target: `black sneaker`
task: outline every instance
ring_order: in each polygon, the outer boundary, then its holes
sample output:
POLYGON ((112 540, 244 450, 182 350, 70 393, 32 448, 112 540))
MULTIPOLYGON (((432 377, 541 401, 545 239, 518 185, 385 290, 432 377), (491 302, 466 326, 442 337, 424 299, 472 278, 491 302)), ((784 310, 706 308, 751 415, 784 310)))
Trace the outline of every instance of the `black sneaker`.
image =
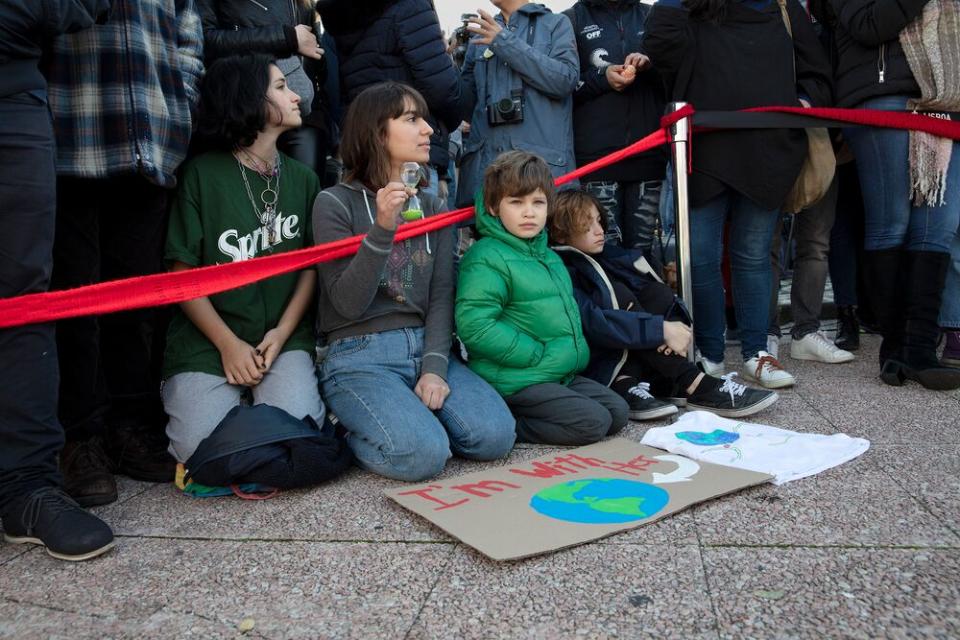
POLYGON ((45 547, 49 555, 62 560, 79 561, 90 559, 105 553, 115 545, 113 534, 109 526, 97 517, 84 510, 59 488, 45 487, 35 491, 16 509, 20 511, 19 517, 8 517, 3 520, 4 538, 7 542, 15 544, 37 544, 45 547))
POLYGON ((759 412, 775 403, 778 399, 778 395, 771 390, 749 388, 733 380, 737 373, 729 373, 718 379, 707 375, 703 378, 694 393, 689 396, 687 402, 687 410, 704 410, 723 417, 735 418, 752 415, 759 412))
POLYGON ((63 490, 82 507, 89 507, 109 504, 116 501, 118 496, 116 481, 109 468, 108 461, 97 436, 83 441, 67 441, 60 454, 60 469, 63 476, 63 490))
POLYGON ((176 471, 176 462, 167 449, 169 443, 165 435, 143 428, 108 428, 108 435, 105 441, 105 448, 112 470, 116 473, 125 475, 137 480, 162 483, 174 481, 176 471))
POLYGON ((677 413, 678 409, 675 405, 655 398, 649 392, 649 383, 639 382, 617 391, 628 402, 630 419, 639 421, 656 419, 677 413))

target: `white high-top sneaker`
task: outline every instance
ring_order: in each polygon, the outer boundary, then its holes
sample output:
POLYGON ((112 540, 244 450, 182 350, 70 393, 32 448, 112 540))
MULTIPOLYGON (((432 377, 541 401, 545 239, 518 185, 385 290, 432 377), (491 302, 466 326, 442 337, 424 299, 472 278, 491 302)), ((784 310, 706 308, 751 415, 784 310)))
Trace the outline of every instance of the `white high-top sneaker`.
POLYGON ((725 366, 724 361, 714 362, 702 356, 698 360, 700 367, 705 374, 714 377, 721 377, 725 372, 725 366))
POLYGON ((799 339, 792 340, 790 347, 790 357, 799 360, 805 360, 833 364, 849 362, 855 359, 854 353, 841 349, 823 335, 820 330, 806 335, 799 339))
POLYGON ((777 359, 765 351, 760 351, 756 356, 746 361, 743 367, 743 377, 766 388, 782 388, 791 386, 795 384, 795 378, 784 369, 777 359))

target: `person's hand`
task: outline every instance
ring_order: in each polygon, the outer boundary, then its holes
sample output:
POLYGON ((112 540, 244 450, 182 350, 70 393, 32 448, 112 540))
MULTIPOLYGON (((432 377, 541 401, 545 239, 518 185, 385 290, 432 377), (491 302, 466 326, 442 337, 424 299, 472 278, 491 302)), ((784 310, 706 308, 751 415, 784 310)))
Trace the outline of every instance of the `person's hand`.
POLYGON ((471 130, 471 125, 470 123, 466 121, 462 121, 460 127, 461 133, 468 136, 471 130))
POLYGON ((415 393, 428 408, 435 411, 441 409, 445 400, 450 393, 450 389, 446 382, 438 375, 430 373, 424 373, 420 378, 414 388, 415 393))
POLYGON ((278 355, 279 355, 289 336, 285 331, 277 327, 267 332, 256 348, 257 353, 261 359, 261 365, 260 369, 263 374, 267 373, 278 355))
POLYGON ((798 100, 803 108, 811 108, 811 103, 807 100, 803 98, 798 98, 798 100))
POLYGON ((634 52, 627 55, 623 66, 633 67, 635 73, 639 73, 648 69, 651 65, 650 58, 644 54, 634 52))
POLYGON ((398 224, 398 218, 402 207, 408 198, 416 193, 416 189, 408 188, 400 182, 390 182, 384 187, 378 190, 376 197, 376 221, 378 225, 387 230, 395 230, 398 224))
POLYGON ((683 323, 678 321, 664 321, 663 326, 664 343, 662 352, 668 354, 675 353, 682 356, 686 356, 692 339, 692 329, 683 323))
POLYGON ((235 385, 256 386, 263 379, 263 360, 254 347, 238 338, 234 338, 230 343, 220 350, 221 361, 228 383, 235 385))
POLYGON ((605 72, 609 85, 616 91, 621 92, 634 81, 635 76, 630 76, 628 72, 625 76, 624 69, 624 65, 608 65, 605 72))
POLYGON ((490 45, 496 37, 502 30, 500 24, 488 13, 481 9, 478 9, 478 17, 473 19, 467 26, 467 30, 478 37, 471 40, 472 43, 478 45, 490 45))
POLYGON ((442 202, 446 202, 449 196, 449 182, 444 179, 438 180, 438 185, 437 189, 438 197, 442 202))
POLYGON ((297 35, 298 46, 297 50, 299 54, 309 58, 318 59, 322 58, 324 51, 320 46, 312 29, 305 25, 301 24, 294 27, 297 35))

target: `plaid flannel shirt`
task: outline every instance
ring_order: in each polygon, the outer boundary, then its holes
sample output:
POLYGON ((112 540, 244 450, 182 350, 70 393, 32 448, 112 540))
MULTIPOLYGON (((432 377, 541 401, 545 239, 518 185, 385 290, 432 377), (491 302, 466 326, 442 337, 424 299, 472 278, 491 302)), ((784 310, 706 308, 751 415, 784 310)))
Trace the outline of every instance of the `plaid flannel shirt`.
POLYGON ((171 188, 176 185, 176 170, 186 155, 192 130, 193 117, 199 100, 198 85, 203 71, 201 22, 192 0, 114 0, 112 14, 107 24, 54 39, 47 67, 49 96, 57 142, 57 171, 60 176, 95 178, 138 173, 157 185, 171 188))

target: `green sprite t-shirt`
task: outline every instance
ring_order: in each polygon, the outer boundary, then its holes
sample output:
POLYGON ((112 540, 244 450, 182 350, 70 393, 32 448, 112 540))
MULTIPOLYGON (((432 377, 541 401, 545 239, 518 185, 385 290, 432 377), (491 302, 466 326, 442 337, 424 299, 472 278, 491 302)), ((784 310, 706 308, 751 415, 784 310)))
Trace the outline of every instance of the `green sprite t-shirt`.
MULTIPOLYGON (((237 160, 227 152, 211 152, 195 158, 185 166, 171 214, 165 252, 167 263, 181 262, 194 267, 228 263, 312 246, 312 206, 321 187, 317 176, 306 166, 282 154, 280 175, 276 243, 272 245, 255 212, 243 182, 237 160)), ((255 347, 267 332, 276 327, 294 292, 300 273, 294 271, 209 297, 223 320, 239 338, 255 347)), ((202 372, 224 377, 219 351, 178 307, 169 327, 164 362, 164 378, 183 372, 202 372)), ((313 316, 308 311, 281 351, 314 351, 313 316)), ((259 195, 266 187, 266 181, 254 171, 247 169, 246 176, 259 210, 264 209, 259 195)))

